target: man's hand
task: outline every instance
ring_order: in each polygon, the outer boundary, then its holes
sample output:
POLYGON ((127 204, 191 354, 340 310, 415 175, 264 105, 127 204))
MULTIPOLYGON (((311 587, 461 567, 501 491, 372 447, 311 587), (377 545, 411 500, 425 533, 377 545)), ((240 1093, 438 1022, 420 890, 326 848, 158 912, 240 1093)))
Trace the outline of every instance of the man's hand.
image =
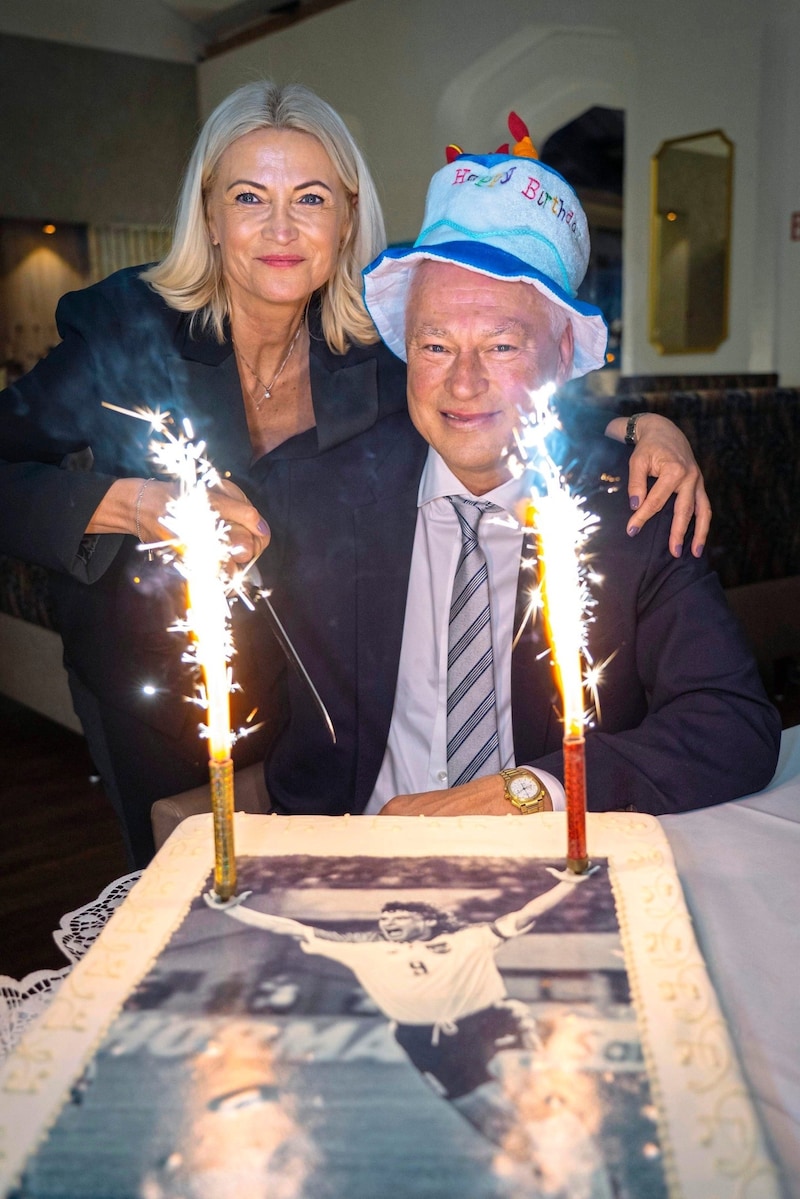
MULTIPOLYGON (((673 519, 669 535, 670 553, 680 558, 687 529, 694 515, 695 525, 691 548, 694 557, 700 557, 705 546, 711 521, 711 507, 704 486, 703 478, 689 442, 679 428, 666 418, 654 413, 644 413, 639 416, 636 428, 636 445, 631 456, 628 489, 631 508, 636 512, 627 525, 628 535, 635 536, 646 522, 662 508, 672 494, 676 494, 673 519), (656 480, 648 494, 646 481, 653 476, 656 480)), ((606 427, 606 435, 624 441, 626 420, 618 416, 606 427)))
POLYGON ((545 870, 562 883, 576 885, 586 881, 591 876, 599 871, 600 867, 596 865, 590 867, 585 871, 581 873, 577 873, 569 869, 559 870, 553 867, 546 867, 545 870))
POLYGON ((228 911, 243 903, 252 894, 252 890, 247 890, 231 897, 227 900, 220 899, 214 891, 203 892, 203 898, 208 907, 216 911, 228 911))
POLYGON ((425 815, 433 817, 472 815, 522 815, 505 797, 505 790, 502 778, 496 773, 453 788, 410 795, 397 796, 388 802, 381 811, 381 816, 408 816, 425 815))

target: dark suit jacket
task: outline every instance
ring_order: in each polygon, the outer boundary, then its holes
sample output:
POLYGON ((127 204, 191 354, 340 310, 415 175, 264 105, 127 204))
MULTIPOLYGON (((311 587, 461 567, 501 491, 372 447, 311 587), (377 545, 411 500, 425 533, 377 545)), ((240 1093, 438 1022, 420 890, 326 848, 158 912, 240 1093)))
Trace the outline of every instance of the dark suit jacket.
MULTIPOLYGON (((719 803, 765 786, 774 771, 780 734, 779 718, 765 696, 752 656, 708 565, 687 555, 676 561, 667 552, 671 505, 633 540, 625 535, 627 451, 604 440, 582 447, 576 483, 602 521, 592 541, 595 571, 604 577, 589 637, 594 662, 610 659, 601 691, 601 721, 586 735, 589 807, 598 810, 634 807, 656 814, 719 803), (598 487, 601 474, 621 479, 619 490, 598 487)), ((273 802, 281 812, 359 813, 368 802, 383 758, 393 707, 416 517, 418 485, 427 450, 405 413, 397 413, 325 455, 326 469, 298 462, 290 494, 270 508, 275 536, 262 561, 278 609, 305 658, 333 717, 338 739, 333 747, 297 680, 290 680, 290 719, 269 760, 266 781, 273 802)), ((563 777, 558 703, 540 625, 527 626, 511 662, 515 758, 563 777)), ((519 612, 532 576, 521 572, 519 612)))
MULTIPOLYGON (((326 451, 405 407, 405 366, 380 344, 352 348, 342 357, 331 352, 322 337, 317 308, 311 309, 311 383, 317 428, 290 440, 259 462, 258 478, 267 489, 261 495, 255 475, 238 374, 230 340, 192 334, 187 317, 168 307, 139 277, 141 268, 132 268, 61 300, 56 317, 63 341, 32 371, 0 397, 0 511, 0 551, 50 568, 54 604, 68 669, 108 712, 116 713, 113 755, 132 759, 153 751, 146 739, 133 736, 136 721, 159 731, 201 764, 205 753, 196 733, 198 710, 184 701, 191 687, 180 661, 180 641, 166 629, 180 605, 177 576, 138 551, 135 538, 111 535, 85 539, 84 528, 114 478, 156 474, 148 456, 149 425, 102 408, 103 399, 126 409, 146 405, 191 418, 196 436, 205 438, 213 464, 239 484, 269 521, 273 494, 279 506, 288 498, 293 463, 313 459, 323 463, 326 451), (83 466, 90 448, 94 469, 67 469, 77 455, 83 466), (154 684, 156 695, 144 695, 143 682, 154 684)), ((238 604, 235 618, 238 659, 234 667, 245 691, 235 698, 242 719, 256 703, 269 718, 276 676, 285 666, 262 619, 238 604)), ((180 780, 172 773, 163 783, 154 777, 145 801, 180 789, 180 780)))

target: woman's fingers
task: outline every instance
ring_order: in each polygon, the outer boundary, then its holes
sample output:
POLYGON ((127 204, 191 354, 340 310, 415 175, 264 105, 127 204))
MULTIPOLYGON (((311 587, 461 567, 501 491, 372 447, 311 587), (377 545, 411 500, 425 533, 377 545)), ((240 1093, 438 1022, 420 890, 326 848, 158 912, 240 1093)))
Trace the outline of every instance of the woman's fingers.
POLYGON ((229 540, 232 548, 231 555, 237 562, 246 563, 260 556, 269 543, 271 534, 268 523, 260 513, 250 502, 240 488, 228 480, 222 480, 218 486, 209 491, 209 498, 216 511, 229 527, 229 540))

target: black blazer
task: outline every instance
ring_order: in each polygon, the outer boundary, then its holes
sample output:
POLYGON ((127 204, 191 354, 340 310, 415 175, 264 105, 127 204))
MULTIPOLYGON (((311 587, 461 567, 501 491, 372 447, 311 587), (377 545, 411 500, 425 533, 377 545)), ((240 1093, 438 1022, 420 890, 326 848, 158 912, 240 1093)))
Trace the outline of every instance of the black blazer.
MULTIPOLYGON (((36 368, 0 396, 0 509, 0 551, 50 568, 54 605, 68 669, 101 702, 171 735, 196 737, 197 710, 184 701, 190 686, 180 662, 180 641, 166 631, 180 605, 179 584, 174 574, 140 552, 133 537, 110 535, 86 538, 83 529, 114 478, 156 474, 148 455, 149 426, 101 407, 104 399, 124 408, 157 407, 191 419, 196 436, 207 440, 209 456, 221 474, 228 473, 270 522, 272 505, 285 505, 294 463, 313 459, 405 407, 405 367, 382 344, 351 348, 344 356, 331 353, 322 337, 318 309, 312 306, 310 371, 316 428, 285 443, 254 466, 237 369, 230 339, 191 334, 188 318, 172 309, 138 277, 142 268, 131 268, 61 300, 56 317, 63 340, 36 368), (142 694, 144 681, 155 687, 155 696, 142 694), (93 470, 68 468, 87 465, 87 448, 93 470)), ((237 717, 271 694, 274 677, 284 665, 260 616, 252 617, 240 604, 236 610, 237 676, 244 681, 237 717)))
MULTIPOLYGON (((588 806, 598 811, 633 806, 656 815, 721 802, 764 787, 774 772, 780 735, 778 716, 765 696, 752 656, 707 563, 687 555, 676 561, 667 551, 671 504, 633 540, 625 534, 627 451, 604 440, 581 447, 582 470, 576 482, 602 520, 592 544, 595 571, 604 577, 589 637, 594 662, 610 659, 601 693, 602 720, 587 734, 588 806), (601 474, 618 477, 623 485, 612 492, 598 488, 601 474)), ((297 463, 290 496, 275 523, 275 537, 261 560, 278 609, 318 685, 333 718, 339 740, 333 747, 298 681, 290 679, 290 719, 267 764, 267 785, 274 804, 284 812, 335 813, 362 811, 370 797, 383 758, 393 707, 417 509, 417 491, 427 448, 404 413, 397 413, 325 455, 325 464, 297 463)), ((558 703, 541 627, 528 624, 511 661, 515 758, 563 777, 558 703)), ((521 615, 532 576, 521 570, 517 612, 521 615)))

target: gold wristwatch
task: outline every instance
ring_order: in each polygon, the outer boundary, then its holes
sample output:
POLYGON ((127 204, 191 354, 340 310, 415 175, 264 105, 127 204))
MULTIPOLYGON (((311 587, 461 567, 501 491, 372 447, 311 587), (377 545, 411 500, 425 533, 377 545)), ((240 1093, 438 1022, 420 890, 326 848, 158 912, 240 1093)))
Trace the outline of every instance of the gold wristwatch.
POLYGON ((505 798, 523 814, 551 811, 553 807, 551 796, 539 777, 526 766, 502 769, 500 775, 504 782, 505 798))

